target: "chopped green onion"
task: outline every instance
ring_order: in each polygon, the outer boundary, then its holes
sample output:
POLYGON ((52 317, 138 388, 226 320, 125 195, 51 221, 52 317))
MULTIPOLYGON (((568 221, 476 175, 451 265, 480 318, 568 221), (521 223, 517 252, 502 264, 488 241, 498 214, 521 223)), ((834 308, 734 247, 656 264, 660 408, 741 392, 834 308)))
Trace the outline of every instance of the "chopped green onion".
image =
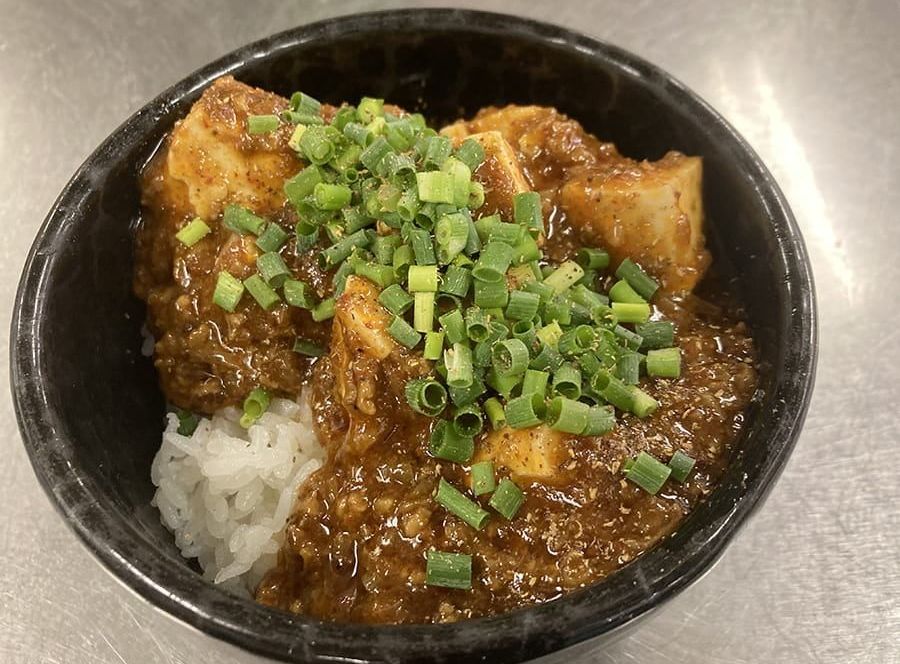
POLYGON ((612 406, 593 406, 589 408, 587 424, 581 434, 587 436, 599 436, 609 432, 615 427, 615 414, 612 406))
POLYGON ((639 378, 639 372, 641 359, 641 355, 635 352, 625 352, 619 355, 616 364, 616 375, 625 385, 637 385, 639 378))
MULTIPOLYGON (((290 108, 297 112, 311 115, 320 113, 321 103, 314 98, 302 92, 297 91, 290 97, 290 108)), ((347 109, 341 109, 342 111, 347 109)))
MULTIPOLYGON (((189 411, 181 409, 177 409, 176 414, 179 424, 176 432, 180 435, 189 437, 193 435, 199 425, 200 419, 197 415, 189 411)), ((492 467, 490 472, 493 473, 492 467)), ((491 479, 493 479, 493 475, 491 475, 491 479)))
POLYGON ((479 505, 468 498, 445 480, 441 477, 435 497, 437 502, 450 512, 474 528, 481 529, 489 517, 489 513, 483 509, 479 505))
POLYGON ((498 430, 503 428, 506 424, 505 412, 503 406, 497 398, 492 397, 483 402, 484 409, 493 430, 498 430))
POLYGON ((476 210, 480 208, 485 203, 485 190, 483 185, 477 181, 469 182, 469 195, 467 205, 469 209, 476 210))
POLYGON ((447 392, 441 384, 432 378, 418 378, 409 380, 406 384, 404 391, 407 402, 414 411, 430 417, 434 417, 443 411, 447 402, 447 392))
POLYGON ((545 304, 551 300, 555 294, 553 288, 540 281, 541 282, 530 282, 525 285, 524 290, 537 294, 540 298, 541 304, 545 304))
POLYGON ((213 295, 213 302, 225 311, 232 312, 234 311, 244 292, 245 288, 243 283, 228 272, 223 271, 219 273, 213 295))
POLYGON ((472 270, 472 275, 476 280, 484 282, 499 282, 503 280, 504 276, 512 261, 512 247, 502 242, 490 241, 483 248, 472 270))
POLYGON ((472 492, 477 496, 483 495, 494 491, 496 487, 496 482, 493 463, 489 460, 473 464, 470 469, 471 485, 472 492))
POLYGON ((630 259, 626 258, 620 264, 616 271, 616 276, 627 281, 635 291, 648 301, 652 298, 659 288, 659 284, 630 259))
POLYGON ((571 363, 563 363, 554 371, 552 384, 554 391, 561 395, 573 400, 578 399, 581 395, 581 371, 571 363))
POLYGON ((176 239, 185 245, 191 247, 212 231, 207 224, 200 217, 196 217, 176 233, 176 239))
POLYGON ((469 229, 467 218, 462 213, 445 214, 439 218, 435 226, 435 240, 437 247, 437 259, 442 264, 448 264, 453 258, 464 250, 468 241, 469 229))
POLYGON ((266 134, 271 133, 277 130, 279 126, 279 118, 274 115, 249 115, 247 118, 248 133, 252 135, 261 134, 266 134))
POLYGON ((531 321, 537 313, 540 302, 540 298, 537 294, 519 290, 510 292, 509 301, 506 310, 506 317, 513 320, 524 321, 531 321))
POLYGON ((430 232, 420 229, 411 232, 410 240, 415 258, 415 262, 419 265, 434 265, 437 263, 430 232))
POLYGON ((439 420, 432 431, 429 442, 429 453, 434 457, 458 463, 466 463, 471 459, 474 453, 474 442, 472 436, 462 434, 446 420, 439 420))
POLYGON ((490 334, 490 317, 484 310, 477 307, 469 307, 466 311, 465 317, 466 333, 467 337, 475 342, 485 341, 490 334))
POLYGON ((652 495, 656 494, 662 487, 671 472, 670 468, 652 456, 643 451, 638 454, 633 463, 625 473, 626 479, 630 480, 652 495))
POLYGON ((445 333, 443 332, 428 331, 425 336, 425 342, 423 352, 424 359, 434 361, 439 359, 442 354, 445 333))
MULTIPOLYGON (((317 227, 305 233, 296 232, 295 247, 295 251, 297 254, 301 254, 313 248, 318 243, 319 237, 319 230, 317 227)), ((296 231, 306 230, 305 226, 302 228, 302 222, 296 225, 296 231)))
POLYGON ((504 478, 498 485, 497 488, 489 500, 489 505, 508 520, 512 520, 521 507, 524 502, 524 495, 520 488, 508 478, 504 478))
POLYGON ((458 343, 463 342, 466 338, 466 329, 464 320, 462 314, 457 308, 440 316, 438 320, 441 326, 445 331, 447 339, 450 343, 458 343))
POLYGON ((402 241, 400 237, 394 234, 385 236, 377 236, 372 243, 372 251, 376 260, 379 264, 388 266, 392 265, 393 255, 397 248, 401 245, 402 241))
POLYGON ((463 298, 467 296, 472 282, 471 272, 466 268, 454 265, 451 265, 447 267, 440 284, 440 292, 450 294, 463 298))
POLYGON ((283 283, 283 293, 285 301, 292 306, 310 310, 314 307, 316 298, 313 289, 306 283, 300 280, 288 279, 283 283))
POLYGON ((379 98, 363 97, 360 102, 357 108, 357 114, 361 121, 367 124, 375 120, 376 118, 384 116, 384 100, 379 98))
POLYGON ((623 341, 626 348, 633 350, 638 350, 641 346, 643 340, 641 336, 625 328, 620 325, 616 325, 613 329, 614 335, 623 341))
POLYGON ((554 321, 538 329, 535 336, 543 343, 553 347, 555 350, 558 346, 558 342, 563 333, 562 329, 558 322, 554 321))
POLYGON ((472 403, 465 406, 459 407, 455 410, 453 418, 453 427, 458 435, 471 438, 480 433, 483 427, 483 417, 482 410, 476 404, 472 403))
POLYGON ((493 347, 492 352, 492 364, 498 376, 504 377, 521 374, 525 371, 528 366, 529 360, 529 353, 527 348, 523 342, 518 339, 513 338, 497 342, 493 347))
POLYGON ((350 122, 343 126, 342 132, 344 136, 355 143, 360 147, 365 148, 369 146, 375 138, 373 134, 367 127, 362 124, 354 122, 350 122))
POLYGON ((530 349, 532 348, 536 337, 536 333, 533 322, 529 320, 520 320, 515 323, 511 329, 512 336, 521 341, 530 349))
POLYGON ((472 583, 472 555, 464 554, 443 552, 434 550, 429 550, 426 555, 426 585, 446 588, 466 590, 471 589, 472 583))
POLYGON ((573 261, 566 261, 559 266, 556 270, 544 279, 544 283, 552 288, 556 294, 560 294, 566 291, 578 281, 583 276, 584 271, 578 264, 573 261))
POLYGON ((313 320, 316 322, 320 322, 328 319, 333 318, 335 309, 335 302, 334 298, 326 298, 313 308, 311 312, 313 320))
POLYGON ((395 271, 397 278, 402 281, 406 279, 409 266, 414 262, 414 254, 411 246, 404 244, 395 249, 392 260, 392 265, 395 271))
POLYGON ((427 139, 423 162, 426 169, 440 169, 446 160, 450 155, 452 148, 451 140, 447 137, 438 135, 430 137, 427 139))
POLYGON ((300 206, 304 203, 306 198, 312 194, 316 185, 322 182, 321 172, 316 166, 312 165, 305 168, 292 178, 286 181, 284 185, 284 192, 289 201, 296 207, 300 206))
POLYGON ((670 478, 680 483, 684 483, 696 464, 694 459, 680 450, 677 450, 668 463, 671 470, 670 478))
POLYGON ((270 223, 256 240, 257 246, 265 252, 278 252, 288 239, 290 235, 285 231, 277 223, 270 223))
POLYGON ((417 332, 430 332, 433 328, 433 324, 435 304, 435 292, 414 292, 414 327, 417 332))
POLYGON ((468 203, 470 191, 471 171, 464 163, 451 156, 446 160, 441 168, 441 171, 448 173, 451 178, 453 190, 453 200, 449 201, 458 207, 465 207, 468 203))
POLYGON ((392 338, 405 347, 412 350, 421 340, 422 336, 401 317, 395 315, 391 323, 388 327, 388 332, 392 338))
POLYGON ((456 152, 456 158, 463 162, 473 172, 485 159, 485 153, 484 149, 480 143, 474 139, 469 138, 462 142, 456 152))
POLYGON ((570 296, 573 302, 577 303, 592 311, 599 306, 604 306, 608 304, 607 298, 591 290, 582 284, 578 284, 570 290, 570 296))
POLYGON ((635 326, 635 332, 642 337, 642 343, 640 347, 643 350, 654 350, 672 347, 674 342, 674 326, 672 322, 666 321, 650 321, 635 326))
POLYGON ((612 309, 620 323, 642 323, 647 321, 651 315, 650 305, 645 303, 643 304, 612 302, 612 309))
POLYGON ((523 226, 536 235, 544 232, 543 220, 540 194, 536 192, 525 192, 514 195, 514 219, 516 223, 523 226))
POLYGON ((308 126, 299 139, 298 144, 300 151, 306 158, 311 163, 315 165, 322 165, 331 160, 334 155, 335 149, 334 143, 331 139, 332 133, 338 133, 330 127, 314 126, 308 126))
POLYGON ((559 338, 557 344, 558 350, 562 355, 570 357, 580 355, 589 350, 595 343, 597 339, 595 331, 587 325, 579 325, 564 332, 559 338))
POLYGON ((518 386, 521 381, 523 376, 520 374, 505 376, 500 376, 492 367, 488 372, 486 378, 486 383, 502 396, 507 399, 509 399, 513 390, 518 386))
POLYGON ((436 292, 438 288, 438 270, 436 265, 412 265, 409 269, 407 279, 410 292, 436 292))
MULTIPOLYGON (((470 386, 464 387, 449 387, 448 390, 451 400, 456 407, 465 407, 474 404, 485 393, 486 389, 485 385, 476 374, 470 386)), ((446 379, 446 366, 442 376, 446 379)), ((442 364, 443 359, 440 359, 437 364, 442 364)))
POLYGON ((650 376, 670 378, 679 378, 681 371, 681 358, 680 349, 675 347, 648 351, 646 362, 647 372, 650 376))
POLYGON ((249 233, 256 235, 263 233, 266 223, 264 219, 254 214, 247 209, 236 205, 228 205, 225 209, 223 216, 223 224, 230 229, 240 234, 249 233))
POLYGON ((453 204, 454 200, 454 181, 453 176, 449 173, 441 171, 433 171, 431 172, 421 172, 416 174, 416 181, 419 200, 424 202, 443 203, 453 204))
POLYGON ((369 242, 369 238, 365 230, 360 230, 345 237, 335 244, 322 251, 319 256, 319 261, 321 269, 329 269, 334 267, 348 258, 355 248, 359 247, 363 247, 369 242))
POLYGON ((315 185, 313 193, 315 207, 321 210, 339 210, 345 206, 350 202, 352 194, 350 187, 342 184, 329 184, 322 182, 315 185))
POLYGON ((505 412, 507 424, 511 429, 526 428, 535 426, 541 422, 546 412, 546 408, 543 397, 536 393, 528 393, 509 400, 506 405, 505 412))
POLYGON ((586 270, 601 270, 608 267, 610 259, 609 255, 605 250, 585 247, 578 250, 576 257, 576 261, 586 270))
POLYGON ((243 403, 243 413, 240 419, 240 425, 244 428, 248 428, 257 421, 265 412, 268 408, 270 403, 270 397, 267 391, 258 387, 250 391, 243 403))
POLYGON ((539 394, 542 398, 546 395, 546 391, 550 376, 548 372, 528 368, 525 372, 522 384, 522 395, 533 393, 539 394))
POLYGON ((267 311, 280 301, 280 297, 264 280, 260 275, 253 275, 243 282, 245 287, 257 302, 261 308, 267 311))
POLYGON ((623 303, 642 304, 647 302, 638 292, 634 290, 628 282, 624 280, 619 280, 609 289, 609 297, 613 302, 623 303))
POLYGON ((553 429, 574 434, 582 434, 588 425, 590 408, 587 404, 564 397, 558 396, 550 400, 547 411, 548 424, 553 429))
POLYGON ((648 394, 636 386, 627 386, 633 397, 633 401, 632 412, 639 417, 642 418, 649 416, 658 409, 659 403, 648 394))
POLYGON ((476 279, 474 282, 474 301, 476 305, 485 308, 502 308, 507 305, 509 293, 505 281, 489 282, 481 281, 476 279))
POLYGON ((396 276, 392 267, 384 265, 359 260, 353 263, 354 273, 371 281, 381 288, 385 288, 395 284, 396 280, 396 276))
POLYGON ((591 388, 604 399, 609 403, 623 411, 633 412, 635 405, 635 396, 628 385, 626 385, 617 378, 604 371, 599 371, 591 377, 590 382, 591 388))
POLYGON ((274 252, 270 252, 259 255, 257 259, 257 267, 264 281, 271 287, 276 289, 281 287, 291 274, 280 254, 274 252))
POLYGON ((403 191, 397 203, 397 212, 403 221, 412 221, 416 219, 421 206, 416 189, 411 187, 403 191))
POLYGON ((298 337, 297 336, 293 347, 293 351, 306 356, 313 357, 319 357, 326 354, 326 350, 319 345, 311 341, 298 337))
POLYGON ((372 173, 379 173, 382 165, 386 157, 393 152, 393 148, 384 137, 379 136, 373 140, 363 151, 360 156, 360 162, 372 173))
POLYGON ((447 382, 448 386, 456 388, 464 388, 469 386, 473 382, 474 376, 471 349, 466 345, 462 343, 454 343, 452 347, 444 351, 444 360, 447 371, 447 382))

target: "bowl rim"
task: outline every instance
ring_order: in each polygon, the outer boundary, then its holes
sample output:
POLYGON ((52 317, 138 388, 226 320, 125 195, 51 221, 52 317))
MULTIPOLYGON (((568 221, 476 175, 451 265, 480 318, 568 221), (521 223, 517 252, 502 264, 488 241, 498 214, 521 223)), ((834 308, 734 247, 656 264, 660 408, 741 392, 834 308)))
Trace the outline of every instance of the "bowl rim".
POLYGON ((537 657, 617 629, 672 597, 708 570, 743 523, 767 495, 780 474, 801 430, 814 385, 817 348, 816 302, 811 267, 798 225, 777 183, 748 143, 705 101, 662 69, 620 48, 573 30, 538 21, 499 13, 443 8, 389 10, 348 15, 301 25, 245 45, 199 69, 163 91, 114 130, 80 166, 52 206, 30 250, 17 291, 10 333, 10 379, 19 429, 37 477, 59 513, 82 541, 125 586, 184 623, 245 649, 284 661, 451 661, 463 654, 509 662, 537 657), (90 478, 80 474, 61 436, 58 417, 49 406, 37 343, 43 287, 53 264, 53 248, 63 240, 70 201, 91 187, 89 173, 97 164, 105 164, 123 138, 136 142, 168 108, 199 92, 217 77, 238 72, 246 63, 306 43, 362 31, 414 30, 418 27, 524 37, 544 47, 577 49, 630 77, 642 77, 665 85, 667 92, 702 115, 718 140, 730 142, 740 156, 739 169, 753 180, 777 230, 778 256, 788 274, 787 299, 795 311, 791 324, 792 342, 786 350, 785 363, 796 367, 790 381, 780 381, 772 398, 791 395, 792 408, 773 414, 773 447, 757 479, 726 514, 707 526, 705 538, 668 570, 649 569, 661 561, 658 545, 602 582, 548 603, 485 618, 440 625, 370 625, 326 623, 270 609, 213 588, 185 566, 151 569, 145 561, 130 560, 120 546, 111 543, 98 532, 97 523, 128 532, 129 537, 141 539, 138 530, 118 517, 90 478), (601 597, 610 584, 626 595, 621 605, 603 606, 601 597))

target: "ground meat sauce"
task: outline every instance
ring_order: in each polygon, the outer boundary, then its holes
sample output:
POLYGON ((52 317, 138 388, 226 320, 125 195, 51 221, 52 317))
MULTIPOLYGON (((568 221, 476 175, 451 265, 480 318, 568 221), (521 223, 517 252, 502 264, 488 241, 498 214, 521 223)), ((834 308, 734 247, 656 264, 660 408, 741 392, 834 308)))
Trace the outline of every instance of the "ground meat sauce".
MULTIPOLYGON (((289 351, 297 333, 327 343, 331 326, 313 324, 306 312, 280 304, 266 314, 247 297, 232 315, 211 303, 216 274, 226 264, 235 276, 247 277, 253 270, 245 239, 218 227, 211 239, 187 250, 171 238, 184 217, 158 187, 160 163, 154 162, 145 173, 144 186, 147 214, 137 242, 136 291, 147 301, 149 328, 157 335, 156 362, 165 394, 173 404, 207 413, 240 400, 257 384, 294 398, 308 382, 317 431, 329 454, 324 466, 302 487, 294 516, 289 521, 279 563, 260 584, 256 598, 265 604, 327 620, 378 623, 447 622, 504 612, 525 605, 547 601, 604 578, 669 534, 712 488, 722 473, 757 382, 752 340, 733 299, 709 278, 703 283, 703 297, 657 297, 655 311, 673 321, 683 357, 680 379, 651 381, 641 386, 662 405, 646 420, 623 413, 612 433, 599 437, 566 436, 564 458, 550 481, 519 482, 527 499, 513 521, 494 514, 482 531, 470 527, 435 503, 433 495, 440 476, 458 487, 468 486, 468 467, 432 459, 425 450, 434 420, 413 414, 401 394, 406 379, 422 374, 424 361, 404 351, 378 363, 349 345, 346 357, 335 352, 312 363, 289 351), (643 450, 665 461, 678 449, 696 459, 695 470, 684 484, 669 481, 656 496, 623 479, 622 462, 643 450), (473 589, 465 591, 425 586, 425 554, 430 549, 473 553, 473 589), (349 405, 337 385, 358 380, 367 375, 369 407, 362 412, 349 405)), ((550 230, 543 250, 555 262, 569 257, 581 243, 580 231, 567 223, 557 197, 566 169, 618 157, 614 147, 571 129, 572 122, 519 133, 518 154, 530 184, 542 193, 550 230)), ((314 252, 298 257, 289 245, 282 253, 297 273, 325 294, 329 281, 312 259, 314 252)), ((287 205, 276 218, 286 226, 294 222, 287 205)), ((487 509, 487 495, 478 500, 487 509)))

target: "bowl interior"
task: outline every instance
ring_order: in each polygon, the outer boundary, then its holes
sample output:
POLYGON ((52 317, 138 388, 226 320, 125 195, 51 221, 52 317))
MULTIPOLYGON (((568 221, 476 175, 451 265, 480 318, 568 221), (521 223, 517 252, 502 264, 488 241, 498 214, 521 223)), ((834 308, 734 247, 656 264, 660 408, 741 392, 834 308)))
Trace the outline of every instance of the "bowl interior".
POLYGON ((740 275, 741 294, 762 361, 760 389, 723 483, 674 535, 601 585, 539 609, 441 630, 448 641, 408 652, 438 660, 468 652, 494 652, 511 661, 551 650, 624 623, 703 572, 780 468, 804 413, 811 378, 813 326, 811 288, 800 238, 774 184, 755 156, 710 109, 663 73, 622 51, 558 29, 494 15, 446 11, 364 15, 297 29, 244 48, 176 85, 132 118, 96 151, 63 193, 37 241, 23 279, 14 328, 13 370, 20 421, 37 473, 77 531, 127 583, 186 620, 253 649, 288 659, 319 655, 398 658, 405 648, 396 641, 404 631, 385 627, 366 645, 348 643, 347 630, 270 612, 205 586, 178 552, 150 504, 149 465, 159 444, 164 404, 150 359, 141 355, 143 306, 132 294, 133 235, 140 204, 136 175, 163 137, 213 77, 228 71, 243 81, 287 95, 298 88, 332 104, 374 94, 440 122, 466 116, 487 105, 530 103, 554 106, 631 157, 655 159, 671 149, 704 157, 708 235, 720 272, 740 275))

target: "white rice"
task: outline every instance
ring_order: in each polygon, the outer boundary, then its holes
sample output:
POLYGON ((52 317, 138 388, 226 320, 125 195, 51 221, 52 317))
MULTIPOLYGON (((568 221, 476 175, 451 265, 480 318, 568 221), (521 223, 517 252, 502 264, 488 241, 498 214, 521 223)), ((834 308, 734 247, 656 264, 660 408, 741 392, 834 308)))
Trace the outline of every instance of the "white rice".
POLYGON ((178 435, 178 416, 169 413, 161 447, 151 466, 151 479, 157 489, 152 503, 159 509, 162 523, 175 535, 176 544, 184 557, 197 559, 207 579, 240 592, 253 592, 266 571, 274 565, 283 539, 283 529, 293 509, 299 487, 322 463, 325 453, 315 437, 310 409, 306 398, 296 402, 284 399, 273 399, 267 412, 247 430, 237 424, 242 412, 235 408, 224 408, 210 419, 202 418, 191 437, 178 435))

